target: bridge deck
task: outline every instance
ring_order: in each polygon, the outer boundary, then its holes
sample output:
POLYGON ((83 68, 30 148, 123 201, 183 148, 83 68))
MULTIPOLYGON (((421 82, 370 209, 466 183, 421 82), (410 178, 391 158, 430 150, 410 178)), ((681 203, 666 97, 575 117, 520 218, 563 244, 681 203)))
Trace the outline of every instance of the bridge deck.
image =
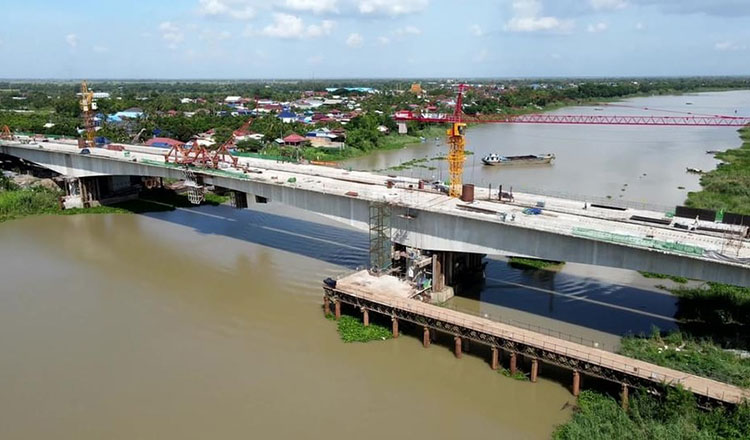
POLYGON ((325 288, 334 298, 356 306, 368 308, 422 325, 430 325, 456 335, 473 339, 486 344, 500 347, 509 346, 522 353, 537 354, 541 360, 602 377, 634 385, 647 383, 658 384, 679 385, 697 395, 711 400, 735 404, 750 399, 750 390, 668 368, 587 346, 437 306, 389 294, 387 290, 378 287, 389 283, 366 283, 361 280, 369 276, 359 272, 339 280, 335 289, 325 288))
MULTIPOLYGON (((706 222, 702 225, 715 230, 687 230, 651 222, 634 221, 632 217, 660 220, 665 218, 665 213, 639 209, 613 210, 589 206, 584 210, 584 202, 555 197, 516 193, 512 202, 491 201, 487 188, 476 188, 477 199, 469 204, 435 191, 417 189, 418 179, 402 177, 393 178, 373 173, 252 158, 239 158, 240 169, 227 166, 219 170, 192 168, 193 172, 211 178, 275 186, 340 198, 353 198, 365 202, 386 202, 403 213, 409 210, 440 215, 443 229, 458 221, 480 222, 484 229, 502 225, 491 247, 473 237, 467 246, 474 246, 466 252, 485 253, 504 251, 523 256, 522 248, 533 252, 527 255, 553 259, 549 245, 541 249, 516 243, 516 249, 509 249, 506 245, 513 230, 545 237, 555 236, 573 242, 591 244, 582 260, 577 260, 569 253, 564 253, 571 261, 588 262, 591 258, 594 265, 608 257, 610 265, 656 271, 660 267, 666 273, 746 285, 750 271, 750 240, 736 233, 744 228, 706 222), (712 263, 710 270, 698 264, 676 267, 671 261, 668 266, 650 265, 651 260, 637 266, 632 258, 624 266, 620 256, 609 253, 598 254, 597 243, 603 243, 603 249, 626 248, 688 260, 712 263), (526 215, 523 209, 544 204, 542 215, 526 215), (389 178, 398 182, 393 188, 385 186, 389 178), (719 266, 726 271, 714 274, 710 271, 719 266), (731 272, 736 275, 726 279, 723 274, 731 272)), ((179 175, 180 166, 165 163, 164 152, 141 146, 125 146, 126 152, 94 148, 87 156, 89 161, 99 160, 100 169, 105 169, 101 161, 112 161, 114 165, 166 169, 179 175)), ((33 151, 37 156, 40 152, 65 155, 65 160, 82 158, 76 145, 57 142, 18 142, 0 141, 0 146, 33 151)), ((464 240, 466 235, 455 235, 452 242, 434 243, 443 238, 440 231, 421 225, 423 236, 433 240, 433 250, 455 246, 458 239, 464 240)), ((693 223, 692 219, 682 219, 683 224, 693 223)))

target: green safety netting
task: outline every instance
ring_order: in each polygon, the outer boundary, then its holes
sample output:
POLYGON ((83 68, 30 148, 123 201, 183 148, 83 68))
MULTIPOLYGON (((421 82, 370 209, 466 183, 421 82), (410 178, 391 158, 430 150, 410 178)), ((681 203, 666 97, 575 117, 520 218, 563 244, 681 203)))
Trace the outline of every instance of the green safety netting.
POLYGON ((608 242, 617 243, 641 247, 661 250, 689 255, 701 256, 706 252, 704 248, 697 246, 658 240, 622 234, 613 233, 591 229, 583 228, 573 228, 573 235, 608 242))

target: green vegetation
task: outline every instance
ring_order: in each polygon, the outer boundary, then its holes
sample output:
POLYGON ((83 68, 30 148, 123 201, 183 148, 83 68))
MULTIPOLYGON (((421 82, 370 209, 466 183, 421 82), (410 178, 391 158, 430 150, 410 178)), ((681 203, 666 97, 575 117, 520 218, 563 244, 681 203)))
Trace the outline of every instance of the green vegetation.
POLYGON ((32 188, 21 190, 6 190, 0 191, 0 222, 8 221, 13 219, 32 215, 49 214, 60 212, 58 201, 59 194, 55 192, 42 188, 32 188))
POLYGON ((688 193, 686 205, 692 207, 750 215, 750 127, 745 127, 739 132, 744 144, 739 148, 719 153, 715 157, 724 162, 715 169, 702 175, 700 180, 702 187, 701 191, 688 193))
POLYGON ((750 359, 744 359, 734 353, 723 349, 707 339, 695 339, 681 332, 675 332, 662 336, 656 328, 649 337, 635 337, 631 336, 623 338, 620 350, 621 354, 663 366, 743 387, 750 387, 750 359))
POLYGON ((549 260, 535 259, 519 257, 509 257, 508 261, 510 266, 515 268, 524 269, 549 269, 554 267, 561 266, 565 264, 565 262, 549 260))
POLYGON ((680 284, 684 284, 688 282, 688 279, 684 277, 656 273, 643 271, 638 271, 643 277, 653 279, 668 279, 676 283, 680 284))
POLYGON ((229 195, 219 195, 212 192, 207 192, 204 197, 204 204, 210 205, 214 206, 223 204, 229 201, 229 195))
MULTIPOLYGON (((0 223, 6 221, 34 215, 67 215, 90 214, 126 214, 167 211, 173 210, 177 207, 194 207, 185 196, 167 190, 144 192, 144 199, 135 199, 104 206, 97 206, 88 208, 60 209, 59 198, 62 193, 45 188, 37 187, 25 189, 19 189, 9 180, 4 178, 0 183, 0 223)), ((224 203, 228 200, 228 196, 220 196, 213 193, 207 193, 203 204, 214 206, 224 203)))
POLYGON ((750 438, 750 407, 743 405, 733 409, 717 408, 710 411, 704 411, 698 408, 692 395, 688 392, 676 389, 667 389, 664 398, 658 398, 639 391, 635 392, 631 397, 628 411, 621 409, 619 403, 612 398, 592 391, 583 391, 578 399, 578 409, 569 422, 557 428, 552 437, 557 440, 579 440, 596 439, 639 440, 648 439, 659 440, 746 439, 750 438))
MULTIPOLYGON (((392 338, 391 330, 385 327, 371 323, 367 327, 358 319, 354 317, 343 314, 337 322, 337 328, 342 340, 347 343, 356 342, 366 342, 378 340, 386 340, 392 338)), ((327 319, 335 321, 335 316, 328 314, 327 319)))
POLYGON ((723 347, 727 348, 750 349, 750 333, 747 329, 750 325, 750 288, 739 287, 717 283, 707 283, 703 286, 696 288, 682 288, 670 290, 679 298, 678 311, 676 317, 680 322, 680 327, 682 331, 693 337, 700 338, 708 338, 723 347))
POLYGON ((511 373, 509 369, 503 368, 498 368, 498 373, 506 377, 508 377, 517 380, 524 381, 528 381, 529 377, 525 374, 522 372, 517 370, 515 373, 511 373))
POLYGON ((742 357, 728 349, 745 350, 750 349, 750 335, 747 330, 750 323, 750 289, 716 283, 709 283, 696 289, 683 287, 670 290, 679 298, 677 316, 681 331, 663 335, 655 328, 649 336, 631 337, 623 338, 620 350, 622 354, 660 365, 745 387, 750 387, 750 359, 742 357))

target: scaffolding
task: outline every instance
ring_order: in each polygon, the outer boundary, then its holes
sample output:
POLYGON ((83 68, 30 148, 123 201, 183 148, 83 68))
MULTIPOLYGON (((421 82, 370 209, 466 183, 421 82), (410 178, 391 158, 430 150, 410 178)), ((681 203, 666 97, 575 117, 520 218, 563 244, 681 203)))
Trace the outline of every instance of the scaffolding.
POLYGON ((369 207, 369 240, 370 272, 377 275, 385 273, 390 269, 392 263, 391 254, 391 209, 389 205, 385 203, 372 202, 369 207))
POLYGON ((204 199, 204 188, 199 182, 198 178, 193 171, 186 167, 181 171, 183 171, 184 183, 187 188, 187 192, 188 198, 191 203, 195 205, 199 205, 204 199))

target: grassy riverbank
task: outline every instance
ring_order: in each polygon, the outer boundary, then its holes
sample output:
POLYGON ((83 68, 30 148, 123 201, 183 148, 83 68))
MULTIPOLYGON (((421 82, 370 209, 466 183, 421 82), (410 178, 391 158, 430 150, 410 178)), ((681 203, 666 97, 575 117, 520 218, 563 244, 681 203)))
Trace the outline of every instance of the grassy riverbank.
POLYGON ((734 353, 723 349, 708 339, 697 339, 681 332, 674 332, 667 335, 661 335, 658 331, 654 331, 649 337, 624 337, 621 343, 620 353, 624 355, 681 371, 713 379, 742 387, 750 387, 750 359, 744 359, 734 353))
POLYGON ((688 279, 684 277, 656 273, 652 272, 640 271, 639 272, 643 277, 651 279, 667 279, 672 281, 678 284, 684 284, 688 282, 688 279))
POLYGON ((549 269, 561 267, 566 262, 547 260, 526 258, 520 257, 509 257, 508 262, 509 266, 520 269, 549 269))
POLYGON ((728 212, 750 215, 750 127, 746 127, 739 130, 743 143, 740 148, 730 150, 717 154, 715 158, 722 160, 724 164, 702 175, 700 180, 702 191, 688 193, 686 204, 688 206, 705 209, 718 210, 722 209, 728 212))
POLYGON ((592 391, 583 391, 578 399, 578 409, 569 422, 557 428, 552 437, 557 440, 575 440, 602 439, 633 440, 652 439, 656 440, 691 439, 750 439, 750 407, 743 405, 732 409, 718 408, 708 411, 704 411, 698 408, 692 395, 684 390, 668 389, 665 396, 661 398, 637 391, 631 396, 629 410, 623 410, 614 398, 592 391))
MULTIPOLYGON (((9 190, 0 190, 0 223, 20 218, 37 215, 67 215, 90 214, 136 214, 150 212, 157 212, 173 210, 178 207, 193 207, 186 196, 177 194, 171 191, 153 191, 146 194, 144 199, 134 199, 110 205, 62 210, 57 202, 62 193, 39 187, 24 189, 20 189, 9 186, 9 190)), ((215 206, 225 202, 229 198, 208 193, 203 204, 215 206)))
POLYGON ((679 323, 680 331, 662 335, 656 327, 649 335, 630 336, 623 338, 620 350, 622 354, 659 365, 745 387, 750 387, 750 359, 744 359, 732 350, 750 350, 750 335, 747 330, 750 325, 750 289, 716 283, 708 283, 698 287, 681 287, 670 291, 679 298, 677 316, 679 323))

